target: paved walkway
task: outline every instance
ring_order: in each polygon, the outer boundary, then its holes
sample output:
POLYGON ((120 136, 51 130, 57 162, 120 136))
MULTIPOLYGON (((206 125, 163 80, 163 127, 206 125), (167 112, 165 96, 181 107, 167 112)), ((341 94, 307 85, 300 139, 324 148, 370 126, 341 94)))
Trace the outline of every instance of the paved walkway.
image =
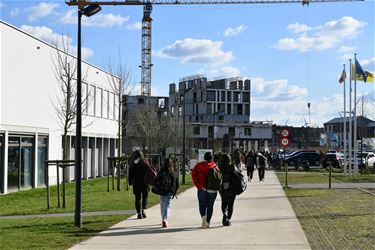
POLYGON ((134 216, 117 224, 111 228, 102 232, 96 236, 75 246, 71 249, 189 249, 310 249, 308 242, 292 208, 273 171, 267 171, 265 182, 258 182, 257 177, 254 182, 249 183, 247 190, 236 199, 234 213, 231 227, 223 227, 221 223, 222 216, 220 209, 221 202, 219 196, 215 204, 214 212, 210 229, 200 229, 201 220, 199 214, 195 188, 190 189, 179 195, 177 200, 173 199, 168 228, 161 228, 160 210, 159 205, 147 209, 147 219, 137 220, 134 216))

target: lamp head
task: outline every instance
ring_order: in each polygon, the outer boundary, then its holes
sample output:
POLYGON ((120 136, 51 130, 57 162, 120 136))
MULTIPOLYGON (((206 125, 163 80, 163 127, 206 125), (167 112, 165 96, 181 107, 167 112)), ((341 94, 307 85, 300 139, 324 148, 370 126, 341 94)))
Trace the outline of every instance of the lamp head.
POLYGON ((97 4, 93 4, 88 6, 83 9, 83 14, 88 17, 93 15, 100 11, 101 9, 101 7, 97 4))

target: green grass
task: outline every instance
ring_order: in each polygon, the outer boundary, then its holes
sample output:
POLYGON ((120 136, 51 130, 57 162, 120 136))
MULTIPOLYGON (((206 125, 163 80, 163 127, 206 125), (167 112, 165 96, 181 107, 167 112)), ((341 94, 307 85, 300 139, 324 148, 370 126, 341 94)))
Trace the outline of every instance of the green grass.
MULTIPOLYGON (((298 184, 319 183, 329 183, 329 173, 324 169, 317 169, 312 171, 288 171, 288 184, 298 184)), ((346 176, 342 173, 336 172, 332 172, 332 183, 337 182, 354 183, 367 182, 365 183, 371 182, 375 183, 375 174, 364 175, 360 175, 359 173, 356 179, 354 176, 346 176)), ((285 184, 285 172, 278 171, 276 173, 279 180, 281 184, 285 184)))
MULTIPOLYGON (((108 215, 104 216, 92 216, 82 217, 83 224, 81 229, 74 226, 73 218, 69 217, 41 218, 29 219, 0 219, 0 249, 66 249, 123 220, 131 216, 129 215, 108 215)), ((0 196, 0 215, 30 214, 49 213, 74 212, 74 183, 69 183, 67 190, 67 209, 57 208, 56 187, 52 187, 51 199, 53 207, 49 210, 46 209, 46 188, 29 190, 0 196)), ((127 191, 123 190, 106 192, 106 179, 96 179, 82 181, 82 211, 96 211, 115 210, 134 209, 134 196, 132 190, 127 191)), ((186 175, 186 185, 180 185, 179 194, 192 186, 191 175, 186 175)), ((159 201, 158 196, 150 192, 148 202, 149 207, 156 205, 159 201)))
POLYGON ((65 217, 61 218, 25 219, 9 220, 0 220, 0 249, 6 250, 7 249, 66 249, 79 242, 88 238, 101 231, 126 218, 126 216, 115 215, 117 216, 102 216, 84 217, 83 221, 84 221, 82 229, 74 226, 73 218, 69 218, 65 217))
POLYGON ((366 193, 356 189, 335 189, 331 190, 325 189, 284 189, 287 195, 299 220, 312 249, 374 249, 375 241, 374 235, 375 229, 375 210, 374 195, 366 193))

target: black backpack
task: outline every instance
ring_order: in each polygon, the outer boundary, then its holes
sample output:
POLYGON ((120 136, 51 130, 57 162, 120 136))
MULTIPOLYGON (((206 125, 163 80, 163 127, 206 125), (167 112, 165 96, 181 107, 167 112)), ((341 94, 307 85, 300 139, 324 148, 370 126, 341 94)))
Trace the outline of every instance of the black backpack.
POLYGON ((266 165, 265 162, 265 157, 263 156, 259 156, 259 165, 261 166, 265 166, 266 165))
POLYGON ((156 194, 161 195, 167 195, 167 194, 172 192, 171 188, 172 186, 172 184, 170 176, 168 172, 164 171, 160 171, 157 175, 154 181, 154 183, 151 191, 156 194))
POLYGON ((220 188, 222 183, 222 174, 218 168, 219 167, 215 167, 209 169, 206 179, 206 189, 217 191, 221 189, 220 188))
POLYGON ((234 194, 238 195, 242 193, 246 190, 247 186, 246 181, 245 181, 243 176, 240 172, 236 171, 235 171, 232 176, 231 181, 231 187, 234 194))

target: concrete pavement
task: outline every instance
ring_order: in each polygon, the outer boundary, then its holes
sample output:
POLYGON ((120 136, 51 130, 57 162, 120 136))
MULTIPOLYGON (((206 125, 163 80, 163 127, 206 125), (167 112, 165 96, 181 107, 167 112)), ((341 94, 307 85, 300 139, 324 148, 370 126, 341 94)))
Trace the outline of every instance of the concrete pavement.
POLYGON ((179 195, 177 200, 173 199, 169 220, 169 228, 161 228, 160 209, 159 205, 147 209, 147 219, 138 220, 134 216, 115 225, 111 228, 102 232, 96 236, 73 247, 70 249, 310 249, 308 242, 292 208, 276 176, 273 171, 267 171, 265 181, 259 182, 257 176, 248 186, 247 190, 236 199, 231 227, 223 227, 221 223, 222 215, 220 207, 221 202, 219 194, 215 203, 213 219, 212 217, 210 229, 200 229, 201 220, 198 210, 198 205, 195 188, 190 189, 179 195))

